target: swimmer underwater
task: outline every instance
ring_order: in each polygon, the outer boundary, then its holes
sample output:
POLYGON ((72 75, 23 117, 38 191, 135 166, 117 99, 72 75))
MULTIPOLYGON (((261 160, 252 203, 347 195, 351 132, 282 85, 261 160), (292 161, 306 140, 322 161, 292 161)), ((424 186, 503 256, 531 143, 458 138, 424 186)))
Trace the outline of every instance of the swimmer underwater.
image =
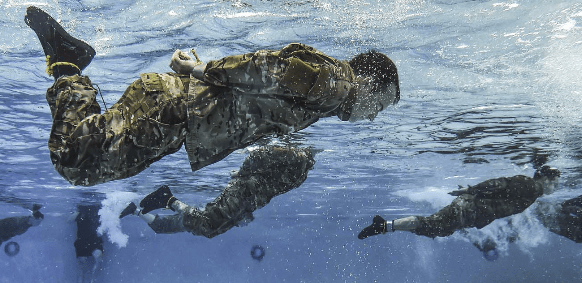
MULTIPOLYGON (((376 51, 359 54, 349 61, 337 60, 303 44, 292 43, 279 50, 261 50, 251 53, 229 56, 203 63, 194 52, 195 60, 183 51, 175 50, 169 67, 175 72, 165 73, 144 73, 127 88, 117 103, 102 112, 96 100, 97 92, 88 76, 81 74, 95 57, 95 50, 88 44, 70 35, 47 13, 31 5, 26 11, 25 22, 37 35, 45 54, 48 74, 56 80, 46 93, 53 121, 48 143, 51 161, 59 174, 73 185, 90 186, 137 175, 154 162, 185 147, 193 172, 221 160, 236 150, 244 148, 265 137, 286 135, 303 129, 323 118, 336 116, 343 121, 373 120, 379 112, 398 102, 400 98, 399 80, 395 64, 385 55, 376 51)), ((166 207, 171 209, 169 190, 153 194, 144 204, 146 211, 166 207)), ((257 190, 251 193, 268 200, 299 185, 295 184, 267 194, 257 190)), ((311 155, 300 158, 301 176, 310 168, 311 155)), ((251 211, 261 206, 253 204, 244 208, 251 211)), ((296 156, 307 156, 307 153, 284 153, 296 156)), ((236 211, 243 207, 230 207, 236 211)))

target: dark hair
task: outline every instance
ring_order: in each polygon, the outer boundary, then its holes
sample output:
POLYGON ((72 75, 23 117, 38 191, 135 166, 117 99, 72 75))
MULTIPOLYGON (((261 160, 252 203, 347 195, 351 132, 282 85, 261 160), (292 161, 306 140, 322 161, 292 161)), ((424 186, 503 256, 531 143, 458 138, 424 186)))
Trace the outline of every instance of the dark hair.
POLYGON ((543 177, 547 177, 551 179, 553 179, 559 177, 561 174, 559 170, 558 169, 554 169, 547 165, 544 165, 544 166, 536 171, 534 175, 534 179, 538 179, 543 177))
POLYGON ((384 91, 390 84, 395 83, 397 94, 399 100, 399 92, 400 94, 398 75, 396 66, 388 56, 374 50, 368 52, 359 54, 350 60, 349 64, 353 70, 356 76, 371 77, 376 85, 374 91, 384 91))

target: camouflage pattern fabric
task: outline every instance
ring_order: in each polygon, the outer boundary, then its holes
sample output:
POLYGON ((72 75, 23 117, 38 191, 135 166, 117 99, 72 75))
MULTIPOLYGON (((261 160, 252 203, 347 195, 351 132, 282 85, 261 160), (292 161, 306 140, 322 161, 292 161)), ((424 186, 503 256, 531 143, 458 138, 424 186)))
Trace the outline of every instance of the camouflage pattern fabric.
POLYGON ((287 192, 300 186, 306 178, 308 172, 315 163, 312 152, 307 149, 300 149, 276 147, 266 147, 252 151, 243 163, 240 169, 220 195, 213 201, 207 204, 203 211, 177 200, 172 205, 179 212, 173 215, 165 216, 156 215, 154 221, 148 225, 157 233, 174 233, 187 231, 195 235, 211 238, 221 234, 232 228, 253 220, 253 212, 269 203, 273 197, 287 192))
POLYGON ((293 43, 278 51, 263 50, 246 54, 226 57, 220 60, 208 62, 206 69, 204 81, 211 85, 233 88, 243 93, 252 94, 274 95, 291 99, 297 104, 325 116, 336 109, 347 96, 355 79, 352 69, 347 62, 334 59, 304 44, 293 43))
POLYGON ((192 170, 196 170, 220 160, 237 149, 243 148, 268 135, 283 135, 303 129, 316 122, 319 118, 337 115, 341 104, 347 97, 354 79, 353 72, 346 62, 336 60, 302 44, 291 44, 279 51, 259 51, 247 54, 227 57, 217 61, 211 61, 207 64, 204 81, 192 79, 189 87, 190 93, 188 127, 190 131, 186 141, 186 146, 192 170))
POLYGON ((47 92, 47 97, 53 118, 53 125, 49 139, 49 148, 52 161, 57 171, 72 184, 88 186, 132 176, 140 172, 159 159, 180 149, 187 133, 187 88, 190 77, 173 74, 143 74, 141 78, 129 86, 119 101, 104 113, 100 115, 100 108, 95 99, 96 91, 87 77, 80 76, 60 77, 47 92))
POLYGON ((582 243, 582 196, 579 197, 568 200, 561 203, 559 213, 557 216, 557 220, 559 229, 556 233, 568 238, 578 243, 582 243))
POLYGON ((195 235, 200 235, 211 238, 227 231, 233 227, 253 219, 252 212, 268 204, 273 197, 287 192, 300 186, 306 178, 308 172, 315 163, 311 151, 305 149, 275 148, 264 148, 251 152, 249 157, 245 161, 238 172, 219 196, 205 207, 203 211, 190 207, 185 210, 183 221, 185 229, 195 235))
POLYGON ((537 182, 532 178, 525 176, 520 175, 512 177, 506 177, 488 180, 470 188, 475 193, 469 194, 463 194, 458 197, 449 205, 445 207, 438 212, 428 217, 416 216, 420 223, 420 228, 415 229, 413 233, 430 237, 443 237, 451 235, 457 230, 465 228, 475 227, 480 229, 497 219, 520 213, 534 203, 536 199, 543 194, 543 189, 541 184, 537 182))
POLYGON ((578 197, 564 201, 560 203, 556 203, 555 200, 551 202, 543 201, 538 201, 538 205, 536 211, 539 221, 552 232, 565 237, 577 243, 582 243, 582 196, 578 196, 578 197))
POLYGON ((47 98, 53 118, 53 125, 49 139, 51 159, 57 171, 73 185, 89 186, 135 175, 164 156, 176 152, 185 144, 193 171, 220 160, 235 150, 243 148, 261 138, 270 135, 283 135, 303 129, 321 118, 340 114, 342 103, 349 95, 354 77, 352 70, 346 62, 336 60, 302 44, 292 44, 279 51, 263 51, 224 58, 207 64, 205 81, 187 75, 173 74, 142 74, 139 79, 129 86, 118 102, 102 114, 95 97, 96 91, 88 77, 78 75, 59 78, 52 87, 47 90, 47 98))

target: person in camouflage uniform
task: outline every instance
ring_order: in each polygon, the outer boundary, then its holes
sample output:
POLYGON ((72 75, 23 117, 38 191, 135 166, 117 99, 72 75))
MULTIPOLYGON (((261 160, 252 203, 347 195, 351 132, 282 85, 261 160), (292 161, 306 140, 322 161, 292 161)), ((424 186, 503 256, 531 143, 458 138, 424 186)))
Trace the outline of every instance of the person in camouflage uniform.
MULTIPOLYGON (((90 186, 136 175, 161 158, 176 152, 184 145, 193 171, 221 160, 235 150, 243 148, 266 136, 288 134, 305 128, 324 117, 338 116, 342 120, 374 119, 378 112, 399 101, 400 93, 396 66, 386 55, 373 51, 358 55, 349 62, 337 60, 303 44, 292 43, 278 51, 267 50, 227 57, 204 64, 179 50, 173 54, 170 66, 176 73, 146 73, 130 85, 116 104, 102 113, 96 99, 96 91, 88 77, 80 73, 92 60, 96 52, 90 45, 69 35, 52 17, 37 7, 27 7, 25 21, 37 34, 46 56, 48 75, 55 77, 55 83, 47 90, 46 97, 54 120, 48 142, 51 160, 59 174, 73 185, 90 186)), ((144 207, 148 210, 162 207, 144 207)), ((164 198, 166 193, 155 196, 164 198)), ((166 203, 163 207, 172 207, 166 203)))
POLYGON ((510 177, 504 177, 485 181, 474 186, 451 192, 450 194, 458 197, 453 202, 436 213, 427 217, 423 216, 411 216, 398 219, 388 222, 378 215, 373 218, 373 224, 365 228, 359 233, 358 238, 362 239, 389 231, 401 230, 432 238, 452 235, 455 231, 471 227, 482 228, 494 221, 523 211, 536 201, 543 194, 554 190, 556 178, 560 175, 559 171, 548 166, 544 166, 535 172, 534 178, 521 175, 510 177))
POLYGON ((95 51, 88 44, 72 37, 45 12, 35 7, 28 7, 25 22, 37 33, 47 57, 48 73, 56 78, 54 85, 47 90, 47 99, 53 119, 53 125, 49 139, 49 148, 52 161, 57 171, 73 185, 89 186, 135 175, 166 155, 174 153, 185 145, 193 171, 223 159, 236 149, 244 148, 263 137, 271 135, 283 135, 303 129, 324 117, 339 116, 342 120, 373 119, 380 110, 399 101, 399 85, 396 67, 388 57, 377 52, 362 53, 350 62, 336 60, 304 44, 291 44, 278 51, 263 50, 252 53, 226 57, 206 64, 192 60, 178 49, 172 58, 172 68, 180 73, 146 73, 130 85, 117 103, 102 114, 96 99, 96 91, 88 77, 79 75, 93 58, 95 51))

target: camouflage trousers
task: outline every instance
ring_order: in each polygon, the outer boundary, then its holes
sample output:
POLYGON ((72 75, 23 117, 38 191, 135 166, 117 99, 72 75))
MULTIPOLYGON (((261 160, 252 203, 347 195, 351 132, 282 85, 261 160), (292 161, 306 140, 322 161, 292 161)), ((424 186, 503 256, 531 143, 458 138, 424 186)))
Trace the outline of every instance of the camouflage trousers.
POLYGON ((234 227, 253 220, 252 212, 268 204, 273 197, 287 192, 300 186, 306 178, 308 172, 314 165, 313 153, 307 149, 301 149, 274 147, 266 147, 252 151, 243 163, 240 169, 233 177, 221 194, 213 201, 207 204, 203 211, 176 200, 172 206, 179 212, 170 216, 157 216, 150 226, 156 233, 173 233, 187 231, 193 234, 211 238, 221 234, 234 227))
POLYGON ((142 74, 140 78, 130 85, 116 104, 102 114, 100 107, 96 100, 96 91, 88 77, 78 75, 59 78, 52 87, 47 90, 46 98, 51 110, 53 123, 49 139, 49 148, 51 160, 58 172, 73 185, 89 186, 135 175, 164 156, 178 151, 184 142, 187 132, 187 105, 189 76, 174 74, 142 74))

